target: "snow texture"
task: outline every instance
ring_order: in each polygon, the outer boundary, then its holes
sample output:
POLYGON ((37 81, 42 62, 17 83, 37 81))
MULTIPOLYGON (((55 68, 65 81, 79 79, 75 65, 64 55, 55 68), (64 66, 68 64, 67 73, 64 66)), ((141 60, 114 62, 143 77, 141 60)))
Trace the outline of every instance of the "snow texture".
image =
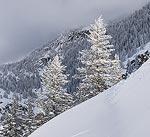
POLYGON ((58 116, 44 125, 32 134, 31 133, 30 137, 51 137, 49 136, 56 137, 143 137, 150 136, 150 129, 149 131, 150 123, 150 118, 149 120, 150 112, 150 98, 149 100, 150 94, 149 90, 150 88, 149 84, 150 78, 150 60, 148 60, 139 70, 134 73, 126 80, 121 81, 121 82, 110 89, 87 101, 69 110, 58 116))

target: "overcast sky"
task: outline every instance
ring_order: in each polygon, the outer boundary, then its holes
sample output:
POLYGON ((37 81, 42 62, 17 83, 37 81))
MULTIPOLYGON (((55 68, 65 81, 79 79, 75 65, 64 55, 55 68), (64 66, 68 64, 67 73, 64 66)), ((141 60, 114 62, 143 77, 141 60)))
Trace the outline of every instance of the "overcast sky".
POLYGON ((126 15, 143 6, 143 5, 150 0, 0 0, 0 64, 15 61, 25 56, 36 48, 41 47, 45 43, 50 40, 56 37, 59 33, 69 29, 78 27, 83 26, 87 26, 94 21, 95 18, 102 14, 107 23, 110 20, 126 15))

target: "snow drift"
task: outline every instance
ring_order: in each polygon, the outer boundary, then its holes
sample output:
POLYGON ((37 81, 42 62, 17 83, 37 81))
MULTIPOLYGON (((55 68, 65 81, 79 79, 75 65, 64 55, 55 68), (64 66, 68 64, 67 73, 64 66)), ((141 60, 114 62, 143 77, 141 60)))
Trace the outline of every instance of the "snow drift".
POLYGON ((58 116, 44 125, 32 134, 30 137, 143 137, 150 136, 150 129, 149 131, 150 123, 150 83, 149 85, 150 79, 150 60, 148 60, 139 70, 134 73, 126 80, 121 82, 115 86, 110 89, 87 101, 69 110, 58 116))

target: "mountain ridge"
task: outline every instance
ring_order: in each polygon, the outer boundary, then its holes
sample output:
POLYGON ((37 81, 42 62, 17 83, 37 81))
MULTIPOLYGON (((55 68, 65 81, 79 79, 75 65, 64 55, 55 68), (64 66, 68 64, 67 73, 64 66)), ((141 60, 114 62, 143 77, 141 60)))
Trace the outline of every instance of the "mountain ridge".
MULTIPOLYGON (((34 96, 34 91, 40 89, 41 85, 39 71, 46 65, 49 60, 52 60, 55 55, 58 54, 63 57, 63 64, 67 66, 67 70, 66 73, 71 75, 67 78, 71 81, 68 86, 68 93, 73 93, 76 89, 77 85, 78 87, 79 80, 74 79, 73 77, 77 72, 76 68, 82 64, 78 60, 79 55, 79 51, 86 49, 91 46, 89 42, 88 42, 86 34, 89 33, 88 29, 77 29, 71 30, 61 35, 57 38, 47 43, 42 47, 37 49, 21 61, 5 65, 0 66, 0 88, 6 91, 6 98, 12 91, 12 93, 16 92, 21 94, 23 98, 27 98, 29 95, 34 96)), ((134 50, 138 47, 143 47, 150 39, 150 29, 142 28, 142 26, 150 26, 149 22, 150 18, 150 2, 140 10, 135 12, 131 16, 127 17, 121 21, 111 24, 107 26, 108 34, 112 35, 113 38, 111 42, 115 47, 116 51, 119 55, 122 62, 126 60, 137 52, 134 50), (130 39, 130 41, 136 39, 136 34, 140 34, 143 39, 142 43, 135 48, 135 47, 131 41, 131 46, 129 43, 124 43, 127 35, 130 39), (142 30, 141 32, 136 31, 133 33, 126 33, 131 31, 134 25, 132 25, 135 19, 141 20, 140 24, 143 24, 137 27, 134 27, 135 29, 140 27, 142 30), (129 49, 132 49, 130 55, 129 54, 129 49), (123 28, 127 28, 128 25, 128 29, 126 30, 123 28), (121 38, 125 36, 125 39, 121 38), (145 16, 140 16, 144 14, 145 16)), ((137 39, 138 43, 141 39, 137 39)))

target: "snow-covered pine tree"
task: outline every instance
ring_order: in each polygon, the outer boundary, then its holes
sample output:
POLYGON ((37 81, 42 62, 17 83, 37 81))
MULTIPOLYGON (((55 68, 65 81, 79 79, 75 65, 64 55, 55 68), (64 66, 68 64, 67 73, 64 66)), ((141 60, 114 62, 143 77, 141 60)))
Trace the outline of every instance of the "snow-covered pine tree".
POLYGON ((67 75, 64 74, 65 68, 66 68, 63 64, 62 66, 62 61, 60 60, 58 55, 57 55, 53 58, 55 59, 51 62, 48 62, 48 65, 43 69, 42 78, 42 84, 47 90, 51 92, 55 92, 59 93, 60 92, 64 92, 64 86, 68 83, 67 79, 67 75))
POLYGON ((109 42, 110 38, 111 40, 111 36, 106 34, 106 30, 105 25, 103 22, 103 20, 100 16, 95 22, 96 23, 91 25, 90 34, 88 35, 89 41, 91 44, 91 46, 89 50, 85 50, 81 51, 81 56, 79 59, 83 65, 83 67, 79 68, 78 69, 78 70, 80 74, 81 82, 79 86, 78 99, 79 97, 80 102, 81 102, 92 97, 96 95, 100 92, 104 91, 104 90, 118 82, 121 77, 119 58, 116 54, 115 59, 111 59, 111 55, 114 49, 113 50, 113 45, 110 45, 109 42))
POLYGON ((6 108, 5 112, 2 118, 3 122, 2 120, 2 127, 3 125, 2 132, 3 137, 22 137, 24 133, 24 131, 26 127, 24 117, 25 119, 25 115, 21 112, 23 112, 22 110, 22 106, 19 104, 17 99, 15 98, 14 98, 12 103, 7 105, 6 108))
POLYGON ((66 93, 66 89, 65 86, 68 82, 67 79, 67 75, 65 74, 64 73, 66 67, 62 64, 62 62, 59 57, 60 56, 56 55, 53 60, 52 62, 48 62, 48 65, 45 67, 41 76, 43 89, 42 95, 43 94, 41 98, 38 102, 42 108, 44 112, 45 117, 45 122, 49 120, 55 116, 70 108, 72 106, 73 98, 71 95, 66 93))
POLYGON ((119 55, 121 62, 127 61, 126 60, 131 57, 137 52, 137 48, 141 48, 147 43, 150 41, 150 35, 149 37, 150 31, 150 15, 149 17, 150 9, 150 2, 149 2, 141 9, 136 11, 131 15, 118 21, 114 21, 107 26, 107 33, 113 36, 113 39, 111 39, 111 43, 114 45, 115 45, 116 52, 119 52, 119 55))
POLYGON ((25 133, 24 131, 24 136, 29 136, 32 132, 38 128, 37 122, 35 118, 34 109, 33 111, 34 106, 33 103, 34 103, 32 98, 30 95, 26 104, 26 113, 25 111, 26 115, 25 122, 26 126, 25 133))

